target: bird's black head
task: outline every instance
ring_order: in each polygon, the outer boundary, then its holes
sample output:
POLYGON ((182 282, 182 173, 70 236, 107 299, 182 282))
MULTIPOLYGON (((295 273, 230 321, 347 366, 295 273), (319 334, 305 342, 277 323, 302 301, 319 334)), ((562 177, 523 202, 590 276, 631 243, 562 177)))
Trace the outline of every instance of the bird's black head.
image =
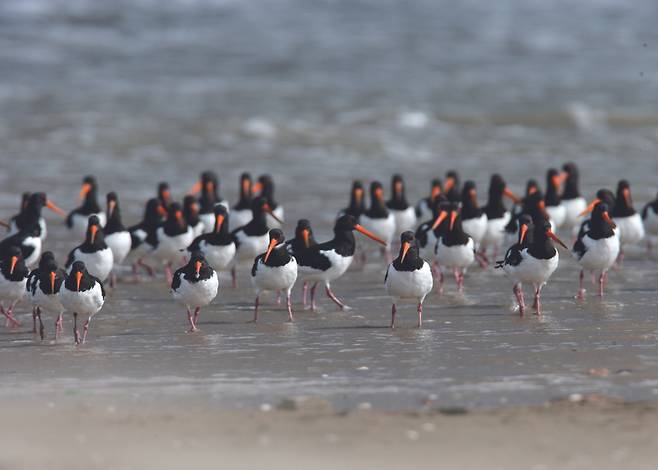
POLYGON ((562 166, 562 170, 570 177, 578 176, 579 171, 577 166, 575 163, 571 162, 567 162, 562 166))
POLYGON ((171 201, 171 193, 169 184, 166 182, 160 182, 158 185, 157 191, 158 197, 161 201, 163 204, 168 205, 171 201))
POLYGON ((373 200, 376 200, 383 201, 383 189, 382 184, 378 181, 373 181, 370 186, 370 193, 373 200))
POLYGON ((401 234, 400 239, 401 244, 408 243, 413 244, 415 241, 415 236, 414 232, 410 231, 406 231, 401 234))
POLYGON ((107 203, 108 217, 108 218, 112 218, 112 217, 115 212, 115 211, 119 210, 119 204, 118 197, 116 193, 117 192, 109 192, 106 196, 107 203))
POLYGON ((334 231, 350 231, 354 229, 357 224, 356 220, 353 216, 349 215, 344 215, 336 219, 334 226, 334 231))
POLYGON ((92 187, 96 187, 97 186, 97 182, 95 177, 92 175, 88 175, 84 177, 82 181, 83 185, 86 184, 88 184, 92 186, 92 187))
POLYGON ((99 237, 99 233, 103 234, 102 233, 102 229, 100 225, 100 219, 95 215, 93 215, 88 218, 88 225, 86 235, 86 241, 92 244, 94 244, 99 237))
POLYGON ((26 205, 30 207, 35 207, 33 208, 39 209, 43 208, 47 203, 47 195, 43 192, 36 192, 38 193, 33 193, 28 196, 28 200, 26 201, 26 205))
POLYGON ((71 269, 70 274, 72 275, 78 273, 86 274, 86 267, 84 262, 80 261, 75 261, 72 266, 71 269))
POLYGON ((186 226, 186 222, 184 216, 183 208, 181 206, 179 202, 173 202, 167 210, 167 221, 175 221, 182 230, 186 226))
POLYGON ((551 168, 547 171, 546 178, 546 187, 552 187, 558 189, 561 183, 561 179, 560 174, 557 169, 551 168))
POLYGON ((190 195, 186 195, 183 200, 183 206, 185 210, 191 213, 197 213, 198 211, 198 205, 197 200, 194 196, 190 195))
POLYGON ((206 260, 202 252, 198 250, 196 250, 191 253, 189 262, 194 265, 196 262, 200 262, 204 264, 206 263, 206 260))
POLYGON ((57 269, 57 265, 54 254, 50 251, 43 252, 39 261, 39 268, 46 270, 53 266, 57 269))
POLYGON ((476 186, 475 182, 471 180, 467 180, 464 184, 462 190, 462 202, 467 201, 467 200, 477 205, 477 193, 476 186))
POLYGON ((608 189, 603 188, 598 190, 596 194, 596 198, 603 202, 607 204, 610 210, 614 205, 615 199, 615 196, 613 192, 608 189))
POLYGON ((200 176, 200 179, 203 184, 210 182, 216 182, 218 179, 217 174, 213 171, 208 170, 203 172, 202 172, 200 176))
POLYGON ((392 177, 391 181, 391 185, 393 193, 395 196, 399 196, 403 194, 404 190, 404 180, 401 174, 394 174, 392 177))
POLYGON ((491 175, 490 180, 489 187, 491 193, 494 189, 497 193, 498 192, 502 193, 506 186, 506 182, 505 181, 500 174, 496 173, 495 173, 491 175))
POLYGON ((312 236, 312 230, 311 225, 309 220, 305 219, 299 219, 295 231, 295 238, 299 239, 304 241, 304 244, 307 249, 310 245, 310 241, 312 236))
POLYGON ((285 237, 283 232, 279 229, 273 229, 268 232, 270 233, 269 234, 270 242, 274 241, 278 242, 275 244, 278 245, 284 242, 285 241, 285 237))
POLYGON ((528 197, 534 193, 539 191, 539 185, 535 179, 529 179, 527 182, 526 186, 526 190, 525 194, 527 198, 528 197))
POLYGON ((160 199, 156 198, 152 198, 147 201, 145 209, 145 219, 155 219, 157 220, 165 216, 167 213, 166 209, 164 208, 160 199))
POLYGON ((12 262, 11 261, 13 258, 22 259, 22 252, 20 248, 16 246, 12 245, 5 250, 5 254, 4 259, 6 261, 12 262))

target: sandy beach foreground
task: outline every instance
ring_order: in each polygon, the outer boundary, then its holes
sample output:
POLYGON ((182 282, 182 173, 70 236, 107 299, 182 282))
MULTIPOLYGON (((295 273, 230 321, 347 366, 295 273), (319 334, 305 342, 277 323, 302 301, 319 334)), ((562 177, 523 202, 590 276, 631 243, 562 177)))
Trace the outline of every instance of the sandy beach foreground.
POLYGON ((285 403, 271 410, 225 410, 196 408, 189 398, 176 407, 139 409, 115 406, 104 400, 61 404, 25 402, 4 403, 0 409, 2 419, 0 469, 177 469, 199 464, 215 468, 297 468, 388 468, 531 469, 642 469, 653 468, 658 457, 658 406, 630 404, 595 398, 576 403, 565 401, 538 407, 517 407, 493 411, 431 410, 416 412, 380 412, 372 409, 338 414, 322 401, 311 399, 300 404, 285 403))

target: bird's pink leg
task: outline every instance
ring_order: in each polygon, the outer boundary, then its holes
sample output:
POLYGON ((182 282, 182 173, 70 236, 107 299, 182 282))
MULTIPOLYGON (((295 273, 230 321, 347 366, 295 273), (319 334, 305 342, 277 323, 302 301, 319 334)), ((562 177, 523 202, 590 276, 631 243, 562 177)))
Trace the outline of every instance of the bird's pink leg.
POLYGON ((155 272, 154 268, 147 263, 141 258, 139 258, 137 262, 139 266, 143 267, 147 272, 151 278, 155 277, 155 272))
POLYGON ((396 307, 395 303, 392 303, 391 314, 391 321, 390 328, 393 329, 395 328, 396 312, 396 307))
POLYGON ((237 279, 236 268, 232 266, 231 270, 232 288, 237 288, 238 284, 237 283, 237 279))
POLYGON ((308 305, 308 281, 304 281, 303 284, 303 292, 302 296, 303 300, 303 308, 306 309, 308 305))
POLYGON ((78 315, 75 311, 74 314, 74 336, 75 344, 78 345, 80 344, 80 338, 79 331, 77 325, 77 319, 78 315))
POLYGON ((604 294, 605 276, 605 272, 602 272, 599 277, 599 297, 603 298, 604 294))
POLYGON ((10 322, 12 327, 19 327, 21 326, 21 322, 16 319, 13 315, 13 309, 17 303, 17 301, 13 301, 6 310, 6 314, 5 314, 10 322))
POLYGON ((422 302, 419 302, 418 305, 417 309, 418 319, 417 326, 418 328, 422 327, 422 323, 423 307, 422 302))
POLYGON ((63 317, 62 313, 60 313, 57 318, 55 324, 55 330, 56 334, 55 335, 55 339, 59 339, 58 338, 60 334, 63 330, 63 317))
POLYGON ((461 293, 463 292, 464 280, 464 276, 463 271, 461 268, 457 270, 457 282, 458 292, 461 293))
POLYGON ((282 299, 282 295, 281 290, 277 290, 276 299, 276 304, 279 305, 281 304, 282 299))
POLYGON ((292 323, 294 320, 292 308, 291 291, 289 290, 287 294, 287 299, 288 321, 292 323))
POLYGON ((543 286, 544 285, 540 283, 536 288, 534 301, 533 306, 536 310, 536 315, 541 315, 541 300, 540 298, 541 294, 541 290, 543 286))
POLYGON ((337 298, 331 289, 330 284, 326 282, 325 286, 325 290, 327 295, 332 301, 338 305, 341 310, 345 308, 346 305, 337 298))
POLYGON ((110 279, 109 284, 110 288, 114 289, 116 286, 117 281, 117 277, 113 270, 110 275, 110 279))
POLYGON ((475 252, 475 257, 480 267, 484 269, 488 267, 488 260, 483 256, 482 252, 475 252))
POLYGON ((519 306, 519 310, 520 316, 524 316, 525 312, 525 305, 524 296, 521 283, 518 283, 513 286, 513 291, 517 300, 517 302, 519 306))
POLYGON ((489 264, 489 259, 486 254, 486 248, 482 248, 479 253, 479 255, 482 261, 487 265, 489 264))
POLYGON ((538 305, 538 294, 537 296, 538 291, 538 287, 536 283, 533 283, 533 286, 535 291, 534 300, 532 306, 533 309, 537 309, 538 305))
POLYGON ((583 300, 585 296, 585 290, 583 285, 584 283, 584 271, 585 270, 581 269, 579 277, 579 290, 577 295, 576 298, 580 300, 583 300))
POLYGON ((83 331, 82 344, 84 344, 86 343, 86 339, 88 332, 91 320, 91 315, 85 322, 83 326, 83 331))
POLYGON ((439 273, 437 287, 438 295, 443 295, 444 289, 443 287, 444 283, 444 276, 443 272, 439 266, 439 273))
POLYGON ((139 265, 137 261, 132 264, 132 270, 133 282, 137 283, 142 281, 141 280, 139 274, 139 265))
POLYGON ((168 262, 165 266, 164 268, 167 285, 171 285, 173 278, 172 266, 171 262, 168 262))
POLYGON ((188 321, 190 325, 190 330, 188 330, 188 332, 192 332, 197 331, 197 328, 194 321, 193 315, 189 308, 187 308, 187 313, 188 321))
POLYGON ((199 315, 200 309, 200 307, 196 307, 194 313, 193 317, 194 327, 197 328, 197 320, 199 315))
POLYGON ((36 315, 38 319, 39 323, 39 330, 40 338, 43 342, 45 335, 45 328, 43 324, 41 315, 41 311, 40 307, 36 307, 36 315))
POLYGON ((315 282, 311 288, 310 290, 311 294, 311 310, 314 311, 318 308, 317 307, 315 297, 316 293, 316 289, 318 285, 318 282, 315 282))
POLYGON ((259 301, 259 293, 256 297, 254 305, 254 316, 251 322, 253 323, 257 323, 258 319, 259 301))
POLYGON ((36 324, 37 316, 37 312, 36 314, 37 307, 33 307, 32 313, 33 323, 33 328, 32 333, 35 334, 37 333, 37 328, 36 324))

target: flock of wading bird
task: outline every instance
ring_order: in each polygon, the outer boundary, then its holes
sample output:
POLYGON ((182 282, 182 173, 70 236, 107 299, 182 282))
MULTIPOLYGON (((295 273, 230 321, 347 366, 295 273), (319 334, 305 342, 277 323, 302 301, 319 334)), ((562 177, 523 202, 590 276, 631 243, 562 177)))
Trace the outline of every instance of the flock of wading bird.
MULTIPOLYGON (((83 203, 67 215, 41 192, 23 194, 20 211, 7 222, 0 221, 10 232, 0 243, 0 310, 6 318, 6 327, 21 326, 13 313, 15 305, 27 295, 33 307, 33 330, 44 339, 43 310, 55 314, 55 339, 63 331, 63 312, 73 312, 75 344, 84 344, 92 317, 102 308, 105 300, 104 281, 115 287, 114 269, 133 253, 133 275, 136 283, 142 268, 154 277, 153 261, 163 265, 172 296, 186 307, 190 330, 196 332, 199 310, 213 301, 218 292, 218 272, 230 271, 236 287, 236 268, 251 266, 251 279, 256 292, 253 322, 258 320, 260 295, 269 290, 286 296, 288 319, 293 322, 291 292, 298 277, 303 281, 303 308, 316 309, 316 289, 321 282, 328 297, 342 309, 346 307, 331 290, 331 283, 345 273, 355 257, 355 230, 381 245, 388 262, 384 284, 392 300, 391 327, 396 325, 396 303, 403 300, 417 303, 418 327, 422 324, 423 302, 437 279, 439 294, 443 291, 444 273, 452 270, 458 290, 462 292, 466 270, 474 263, 486 268, 492 260, 510 276, 521 316, 526 312, 522 283, 534 285, 534 309, 539 315, 541 290, 558 266, 559 254, 555 244, 569 250, 555 233, 560 229, 576 241, 570 251, 581 266, 578 299, 585 296, 583 281, 586 270, 598 276, 598 293, 602 297, 609 268, 622 261, 624 245, 637 244, 646 237, 650 251, 652 236, 658 236, 658 198, 646 205, 640 214, 634 210, 629 183, 621 179, 615 192, 601 188, 589 205, 580 193, 578 167, 568 162, 561 170, 549 169, 544 193, 535 180, 528 181, 523 199, 514 195, 500 175, 491 175, 486 206, 479 206, 475 182, 467 181, 462 185, 456 171, 447 172, 444 181, 433 179, 429 195, 413 206, 408 203, 402 176, 392 176, 392 196, 386 201, 382 185, 377 181, 370 183, 370 205, 366 207, 365 188, 360 180, 352 184, 349 206, 337 213, 332 240, 317 244, 309 220, 298 220, 294 237, 287 242, 281 229, 285 210, 275 201, 272 177, 263 175, 254 183, 247 172, 241 176, 239 201, 232 207, 219 196, 217 174, 205 171, 181 203, 172 200, 168 183, 159 183, 157 197, 147 200, 142 221, 127 229, 123 224, 118 196, 114 191, 106 195, 106 211, 99 205, 97 183, 93 176, 84 177, 80 197, 83 203), (71 236, 85 239, 71 251, 62 270, 51 251, 41 251, 48 232, 41 212, 44 206, 65 217, 71 236), (399 238, 398 256, 393 261, 389 248, 399 238), (78 315, 85 319, 82 336, 78 328, 78 315), (504 202, 507 197, 514 203, 510 211, 504 202), (183 265, 173 273, 173 267, 182 261, 183 265), (499 252, 505 259, 496 262, 499 252)), ((357 257, 365 261, 364 252, 357 257)))

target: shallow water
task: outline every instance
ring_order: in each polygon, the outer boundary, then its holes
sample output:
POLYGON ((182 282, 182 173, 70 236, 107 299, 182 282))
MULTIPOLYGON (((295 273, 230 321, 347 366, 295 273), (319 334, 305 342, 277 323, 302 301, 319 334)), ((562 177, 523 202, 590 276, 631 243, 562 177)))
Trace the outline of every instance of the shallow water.
MULTIPOLYGON (((578 5, 508 0, 495 9, 480 2, 371 2, 233 1, 170 2, 166 7, 151 1, 101 3, 35 0, 2 2, 0 9, 0 163, 0 215, 13 214, 21 191, 43 189, 65 210, 74 207, 82 175, 96 173, 102 192, 118 190, 126 222, 134 223, 159 180, 168 180, 180 197, 202 169, 213 168, 221 175, 223 196, 234 199, 240 171, 274 174, 278 198, 286 207, 288 234, 299 216, 312 219, 319 240, 328 237, 335 212, 345 204, 351 178, 386 180, 397 170, 406 175, 410 200, 426 195, 430 178, 454 167, 478 183, 482 198, 490 172, 501 171, 518 193, 531 175, 542 181, 545 168, 571 159, 581 165, 584 192, 589 196, 603 185, 612 187, 622 175, 631 180, 637 206, 656 196, 658 117, 648 97, 658 95, 655 2, 587 1, 578 5)), ((318 394, 345 408, 366 401, 386 409, 409 408, 431 401, 440 406, 492 406, 538 402, 572 393, 601 392, 634 400, 653 399, 658 392, 657 264, 638 249, 631 253, 623 269, 612 273, 606 300, 573 301, 578 273, 574 261, 563 262, 545 291, 544 316, 520 318, 512 310, 511 288, 505 277, 473 268, 466 280, 466 294, 429 297, 424 328, 416 331, 413 307, 403 308, 398 330, 387 330, 390 307, 383 290, 383 264, 374 257, 365 269, 351 271, 333 287, 354 309, 340 313, 324 298, 320 313, 298 311, 296 324, 287 326, 282 308, 265 309, 261 325, 249 325, 253 294, 244 275, 239 289, 223 288, 217 301, 201 315, 200 334, 186 334, 184 313, 170 299, 163 283, 121 284, 93 323, 88 346, 71 347, 70 318, 62 341, 39 343, 26 328, 0 331, 0 394, 114 394, 139 402, 195 399, 228 407, 251 406, 295 395, 318 394), (608 368, 608 377, 588 376, 589 368, 608 368)), ((48 246, 62 259, 75 244, 50 214, 48 246)), ((31 322, 25 306, 19 309, 26 325, 31 322)))

